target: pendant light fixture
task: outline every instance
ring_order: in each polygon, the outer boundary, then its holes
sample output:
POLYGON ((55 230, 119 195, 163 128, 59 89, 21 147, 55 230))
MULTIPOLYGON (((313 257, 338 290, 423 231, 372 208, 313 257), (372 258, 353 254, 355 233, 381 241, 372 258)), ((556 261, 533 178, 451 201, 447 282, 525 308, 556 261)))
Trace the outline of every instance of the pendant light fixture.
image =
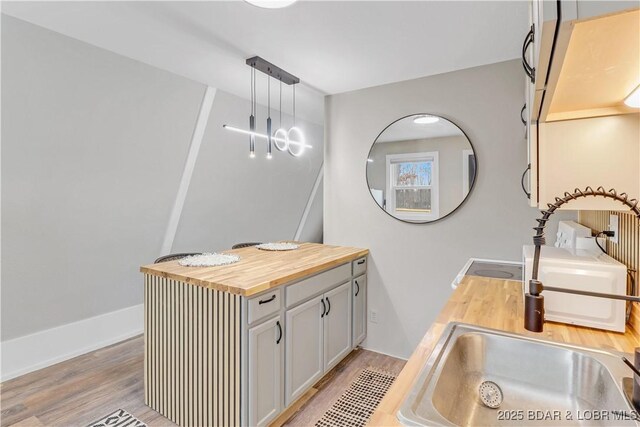
MULTIPOLYGON (((255 133, 255 96, 255 70, 253 67, 251 70, 251 91, 251 112, 249 122, 249 128, 252 133, 255 133)), ((249 137, 250 144, 249 147, 249 158, 255 158, 255 135, 251 134, 249 137)))
POLYGON ((299 157, 304 153, 305 145, 305 140, 304 135, 299 127, 296 126, 296 104, 295 89, 295 85, 293 85, 293 126, 288 130, 287 135, 287 141, 297 141, 301 144, 297 145, 288 144, 288 150, 291 155, 295 157, 299 157))
POLYGON ((267 130, 268 142, 267 149, 267 153, 266 158, 271 160, 272 156, 272 136, 271 131, 272 127, 271 114, 271 98, 270 94, 271 82, 271 78, 269 75, 268 80, 268 107, 267 130))
POLYGON ((274 132, 275 144, 276 148, 280 151, 284 151, 288 149, 288 135, 287 131, 283 128, 282 115, 282 81, 280 78, 279 83, 279 128, 274 132))
POLYGON ((300 82, 298 78, 259 57, 253 57, 246 60, 246 64, 251 67, 251 80, 250 85, 251 105, 249 121, 249 131, 224 124, 225 129, 244 134, 249 136, 249 158, 255 158, 255 144, 256 138, 266 139, 267 144, 267 159, 272 159, 272 148, 273 144, 278 151, 288 151, 292 156, 297 157, 301 156, 307 148, 312 148, 306 141, 305 135, 296 124, 296 102, 295 85, 300 82), (263 72, 268 75, 266 135, 256 131, 257 102, 256 81, 255 70, 263 72), (284 127, 282 117, 282 83, 291 85, 293 94, 292 104, 293 110, 293 124, 287 131, 284 127), (277 78, 279 83, 279 128, 272 134, 271 105, 271 77, 277 78))

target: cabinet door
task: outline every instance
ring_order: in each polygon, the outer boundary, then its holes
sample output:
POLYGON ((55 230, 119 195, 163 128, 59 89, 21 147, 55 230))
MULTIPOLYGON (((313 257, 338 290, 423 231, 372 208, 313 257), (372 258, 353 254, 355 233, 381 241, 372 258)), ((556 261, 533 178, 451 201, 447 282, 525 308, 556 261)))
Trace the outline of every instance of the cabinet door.
POLYGON ((362 275, 354 279, 352 288, 353 308, 352 348, 354 348, 362 342, 366 336, 366 319, 367 307, 366 303, 367 299, 367 291, 366 276, 362 275))
POLYGON ((285 391, 285 406, 289 406, 294 401, 323 376, 323 337, 322 333, 323 325, 323 296, 319 296, 286 312, 286 322, 285 391))
POLYGON ((284 329, 282 323, 282 315, 249 329, 249 425, 254 426, 268 425, 282 410, 282 385, 284 358, 284 329))
POLYGON ((278 316, 250 329, 248 333, 249 357, 249 425, 254 426, 266 425, 278 415, 283 408, 283 391, 282 387, 284 358, 284 329, 282 323, 282 316, 278 316))
POLYGON ((324 368, 325 372, 334 366, 345 356, 351 351, 351 337, 352 333, 351 324, 351 282, 348 282, 324 294, 327 309, 324 319, 324 368))

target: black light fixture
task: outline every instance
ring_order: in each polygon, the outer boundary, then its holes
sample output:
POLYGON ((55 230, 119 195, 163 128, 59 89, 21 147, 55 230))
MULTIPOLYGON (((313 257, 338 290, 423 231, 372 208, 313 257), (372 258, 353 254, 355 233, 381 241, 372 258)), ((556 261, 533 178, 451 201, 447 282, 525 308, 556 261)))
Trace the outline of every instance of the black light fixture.
POLYGON ((307 148, 313 148, 306 143, 305 136, 301 129, 296 126, 296 106, 295 85, 301 81, 296 77, 278 67, 259 57, 255 56, 246 60, 246 64, 251 67, 251 110, 249 120, 249 131, 224 124, 223 127, 229 130, 249 135, 249 158, 255 158, 255 138, 265 139, 267 143, 267 159, 272 159, 272 145, 274 144, 279 151, 288 151, 292 156, 297 157, 301 156, 307 148), (265 73, 268 77, 267 126, 267 133, 263 134, 256 131, 257 100, 255 70, 265 73), (287 130, 283 127, 282 116, 282 83, 292 86, 293 98, 293 125, 287 130), (271 76, 279 81, 279 110, 280 122, 277 130, 272 133, 271 106, 271 76))
POLYGON ((255 155, 255 136, 253 133, 255 133, 255 121, 256 105, 255 100, 256 96, 255 91, 255 69, 251 68, 251 84, 251 112, 249 120, 249 128, 252 133, 249 138, 250 142, 250 152, 249 157, 254 159, 255 155))

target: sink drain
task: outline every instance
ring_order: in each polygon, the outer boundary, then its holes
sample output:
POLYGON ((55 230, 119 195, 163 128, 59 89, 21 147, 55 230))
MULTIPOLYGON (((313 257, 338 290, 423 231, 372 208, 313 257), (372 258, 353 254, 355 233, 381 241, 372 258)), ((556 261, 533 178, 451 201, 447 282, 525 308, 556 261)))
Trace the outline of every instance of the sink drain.
POLYGON ((485 381, 480 384, 479 388, 479 392, 480 398, 483 404, 488 407, 493 409, 498 408, 501 404, 503 400, 503 394, 501 388, 495 383, 491 381, 485 381))

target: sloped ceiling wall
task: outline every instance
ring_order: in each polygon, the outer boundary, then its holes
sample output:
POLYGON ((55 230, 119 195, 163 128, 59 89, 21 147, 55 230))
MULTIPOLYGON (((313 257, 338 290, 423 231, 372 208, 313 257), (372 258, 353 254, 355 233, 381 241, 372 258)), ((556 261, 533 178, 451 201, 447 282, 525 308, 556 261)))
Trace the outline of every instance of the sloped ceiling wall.
MULTIPOLYGON (((142 303, 142 278, 138 268, 160 256, 160 249, 183 170, 205 86, 195 82, 25 22, 2 15, 2 275, 1 279, 2 341, 142 303)), ((261 157, 249 161, 246 139, 220 128, 223 121, 245 127, 250 104, 245 100, 218 91, 175 241, 174 250, 218 250, 228 248, 234 241, 251 240, 292 239, 322 161, 322 127, 308 127, 314 149, 303 159, 294 159, 287 154, 275 153, 272 163, 261 157)), ((314 203, 315 209, 322 210, 322 204, 314 203)))
MULTIPOLYGON (((297 120, 296 125, 302 128, 312 148, 307 150, 300 158, 294 158, 286 152, 280 152, 273 148, 273 156, 271 160, 266 159, 266 141, 256 140, 256 158, 249 159, 249 137, 224 129, 221 125, 226 124, 248 129, 249 102, 219 90, 216 95, 191 182, 173 248, 175 252, 206 251, 222 250, 240 242, 265 242, 279 240, 293 239, 317 175, 322 164, 323 152, 323 126, 297 120)), ((257 108, 257 131, 266 133, 266 108, 257 108)), ((316 205, 320 217, 307 223, 307 227, 320 229, 322 208, 316 205)), ((274 128, 278 125, 279 119, 276 111, 271 111, 274 128)), ((284 116, 283 121, 287 127, 291 125, 292 117, 284 116)))

